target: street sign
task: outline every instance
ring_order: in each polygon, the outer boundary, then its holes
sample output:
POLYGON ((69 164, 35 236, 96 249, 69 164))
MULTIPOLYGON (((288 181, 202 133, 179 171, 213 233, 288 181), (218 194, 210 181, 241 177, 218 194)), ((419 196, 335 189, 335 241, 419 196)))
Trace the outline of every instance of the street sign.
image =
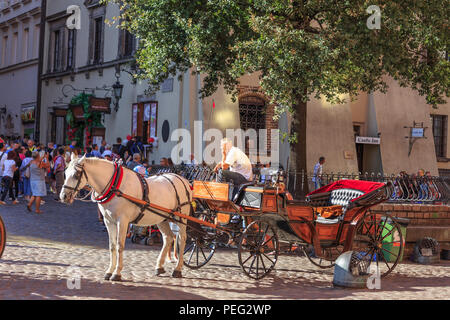
POLYGON ((424 128, 411 128, 411 137, 414 138, 423 138, 424 136, 424 128))
POLYGON ((109 114, 111 113, 111 109, 110 106, 111 102, 111 98, 99 98, 91 96, 90 95, 89 100, 90 105, 89 110, 90 112, 94 111, 99 112, 103 112, 109 114))
POLYGON ((380 143, 380 138, 378 137, 366 137, 356 136, 356 143, 363 144, 372 144, 379 145, 380 143))

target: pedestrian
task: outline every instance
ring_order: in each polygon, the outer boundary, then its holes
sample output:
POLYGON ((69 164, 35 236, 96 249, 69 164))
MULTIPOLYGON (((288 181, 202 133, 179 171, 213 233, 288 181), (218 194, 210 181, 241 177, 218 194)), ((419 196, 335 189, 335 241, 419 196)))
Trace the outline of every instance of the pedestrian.
POLYGON ((46 196, 45 174, 48 169, 50 165, 47 158, 49 154, 46 154, 43 159, 37 151, 32 153, 32 159, 30 166, 30 183, 32 194, 32 196, 27 206, 28 211, 32 212, 31 207, 35 202, 36 212, 39 214, 44 213, 40 210, 41 200, 42 197, 46 196))
POLYGON ((92 147, 88 147, 90 146, 86 147, 86 150, 85 157, 88 158, 94 157, 92 153, 92 147))
POLYGON ((93 144, 92 147, 92 156, 94 157, 101 158, 102 156, 98 149, 98 145, 97 144, 93 144))
POLYGON ((133 153, 133 157, 132 161, 128 161, 127 164, 127 168, 133 170, 136 166, 141 164, 141 155, 139 153, 135 153, 134 155, 133 153))
POLYGON ((117 143, 113 145, 113 153, 115 153, 119 155, 120 157, 121 158, 125 160, 124 157, 124 153, 126 148, 122 143, 122 139, 119 137, 117 137, 116 142, 117 143), (117 152, 114 152, 115 148, 114 150, 115 146, 117 148, 117 152))
POLYGON ((99 150, 100 154, 103 154, 104 151, 108 149, 106 149, 107 143, 105 139, 103 139, 101 143, 101 146, 99 150))
MULTIPOLYGON (((2 170, 5 160, 6 162, 7 156, 7 148, 6 143, 1 143, 0 141, 0 183, 3 176, 3 168, 2 170)), ((0 187, 0 194, 2 189, 0 187)))
MULTIPOLYGON (((20 170, 16 170, 14 171, 13 180, 13 188, 15 196, 15 198, 18 198, 19 196, 20 187, 21 183, 20 174, 20 170)), ((20 168, 22 161, 19 156, 20 149, 20 145, 18 144, 14 145, 17 147, 14 151, 14 160, 16 164, 16 169, 20 168)))
POLYGON ((325 157, 321 156, 319 159, 318 163, 315 164, 313 173, 312 182, 314 182, 314 190, 316 190, 322 187, 323 186, 322 179, 323 169, 323 165, 325 162, 325 157))
POLYGON ((14 196, 13 187, 13 180, 14 174, 17 169, 15 158, 17 154, 13 151, 10 151, 7 156, 7 158, 2 167, 3 173, 3 177, 1 182, 3 187, 3 192, 2 190, 0 204, 5 205, 5 199, 8 193, 13 202, 11 204, 17 204, 18 202, 14 196))
POLYGON ((32 152, 36 150, 36 148, 34 144, 34 141, 31 139, 30 138, 27 142, 27 144, 28 150, 32 152))
POLYGON ((65 165, 64 154, 65 152, 63 148, 59 148, 58 150, 58 154, 55 159, 54 162, 54 170, 53 168, 56 183, 55 184, 56 192, 56 196, 53 200, 59 201, 59 195, 61 192, 62 187, 64 183, 64 177, 65 165))
POLYGON ((27 201, 29 201, 31 197, 30 175, 30 167, 32 159, 32 152, 28 150, 27 150, 25 154, 25 158, 22 162, 20 169, 21 176, 23 185, 23 189, 24 199, 27 201))

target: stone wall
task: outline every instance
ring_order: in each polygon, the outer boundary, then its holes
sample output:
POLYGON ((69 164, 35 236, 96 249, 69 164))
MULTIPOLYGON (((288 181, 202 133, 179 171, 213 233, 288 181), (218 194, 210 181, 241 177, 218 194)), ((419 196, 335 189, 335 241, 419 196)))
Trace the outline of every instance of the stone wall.
POLYGON ((370 209, 371 212, 383 212, 392 214, 392 216, 399 218, 405 218, 409 219, 409 222, 406 233, 406 247, 405 251, 406 257, 410 256, 417 240, 424 237, 431 237, 437 240, 442 248, 450 249, 450 206, 446 205, 407 204, 394 204, 385 203, 375 206, 370 209))

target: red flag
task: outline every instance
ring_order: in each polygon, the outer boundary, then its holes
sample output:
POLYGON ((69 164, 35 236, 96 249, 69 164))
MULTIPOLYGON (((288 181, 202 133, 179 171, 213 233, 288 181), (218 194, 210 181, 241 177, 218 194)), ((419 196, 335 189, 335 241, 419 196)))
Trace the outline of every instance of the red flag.
POLYGON ((213 99, 213 106, 212 106, 214 110, 215 106, 215 101, 213 99))

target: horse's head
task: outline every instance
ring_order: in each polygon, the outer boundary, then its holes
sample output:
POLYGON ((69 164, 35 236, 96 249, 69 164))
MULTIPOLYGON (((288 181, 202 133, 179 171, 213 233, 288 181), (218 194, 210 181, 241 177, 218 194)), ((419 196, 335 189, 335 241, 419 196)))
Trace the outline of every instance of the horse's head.
POLYGON ((71 160, 65 171, 65 180, 60 195, 60 199, 65 203, 69 204, 73 203, 76 195, 87 183, 87 178, 86 174, 84 170, 85 161, 85 157, 80 158, 72 153, 71 160))

